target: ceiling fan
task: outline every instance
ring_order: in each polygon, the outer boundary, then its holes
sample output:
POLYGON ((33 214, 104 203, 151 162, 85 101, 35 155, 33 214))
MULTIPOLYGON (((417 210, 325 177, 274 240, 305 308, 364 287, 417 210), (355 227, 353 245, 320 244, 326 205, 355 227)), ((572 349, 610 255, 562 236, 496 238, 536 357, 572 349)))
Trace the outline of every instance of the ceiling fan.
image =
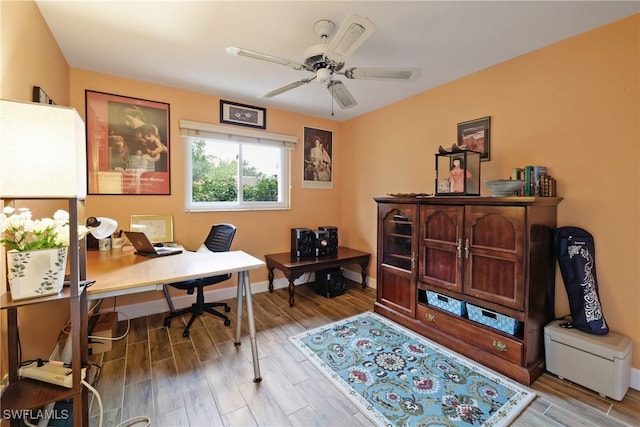
POLYGON ((325 19, 317 21, 314 25, 314 30, 322 39, 322 43, 309 47, 304 54, 304 62, 302 63, 238 47, 227 47, 226 52, 231 55, 243 56, 287 66, 296 70, 312 72, 313 76, 300 79, 266 93, 263 97, 270 98, 316 80, 326 86, 335 101, 344 109, 354 107, 358 103, 341 80, 334 79, 335 75, 342 75, 349 79, 359 79, 389 81, 409 82, 414 81, 420 76, 422 70, 418 67, 352 67, 344 69, 346 59, 365 41, 369 38, 375 29, 375 25, 367 18, 352 14, 346 17, 343 23, 327 45, 327 39, 334 31, 335 25, 332 21, 325 19))

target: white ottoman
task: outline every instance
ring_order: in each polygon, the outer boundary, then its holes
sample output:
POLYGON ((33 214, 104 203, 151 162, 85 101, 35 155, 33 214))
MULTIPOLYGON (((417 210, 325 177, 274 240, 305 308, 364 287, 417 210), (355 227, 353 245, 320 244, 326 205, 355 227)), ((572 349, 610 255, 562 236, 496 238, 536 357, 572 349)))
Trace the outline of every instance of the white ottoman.
POLYGON ((561 378, 567 379, 597 392, 601 395, 617 400, 622 400, 629 387, 632 352, 632 344, 629 338, 612 332, 602 336, 586 333, 575 328, 569 329, 558 326, 565 321, 553 321, 544 327, 544 341, 545 347, 546 369, 561 378))

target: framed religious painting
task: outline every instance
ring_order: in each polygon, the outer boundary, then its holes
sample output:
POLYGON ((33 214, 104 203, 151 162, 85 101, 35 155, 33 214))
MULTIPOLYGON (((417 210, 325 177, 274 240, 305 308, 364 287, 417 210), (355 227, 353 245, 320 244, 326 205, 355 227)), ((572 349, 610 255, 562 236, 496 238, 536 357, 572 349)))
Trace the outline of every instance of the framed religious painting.
POLYGON ((490 141, 491 117, 484 117, 479 119, 458 123, 457 128, 457 142, 458 146, 467 150, 481 152, 480 161, 486 161, 490 160, 490 141))
POLYGON ((88 193, 106 195, 169 195, 171 190, 170 181, 170 109, 167 103, 85 90, 86 112, 88 193))
POLYGON ((333 148, 332 131, 325 130, 308 127, 304 127, 303 173, 303 188, 326 189, 331 189, 333 185, 333 148))

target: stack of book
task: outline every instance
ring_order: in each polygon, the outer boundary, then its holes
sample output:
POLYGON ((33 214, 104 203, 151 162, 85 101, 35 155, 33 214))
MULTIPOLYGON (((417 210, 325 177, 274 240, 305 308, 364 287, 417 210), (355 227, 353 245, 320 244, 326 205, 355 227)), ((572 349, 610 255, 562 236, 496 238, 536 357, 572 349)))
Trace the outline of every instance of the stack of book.
POLYGON ((522 168, 513 167, 511 179, 525 180, 525 186, 517 193, 520 196, 556 197, 556 180, 549 174, 546 166, 526 166, 522 168))

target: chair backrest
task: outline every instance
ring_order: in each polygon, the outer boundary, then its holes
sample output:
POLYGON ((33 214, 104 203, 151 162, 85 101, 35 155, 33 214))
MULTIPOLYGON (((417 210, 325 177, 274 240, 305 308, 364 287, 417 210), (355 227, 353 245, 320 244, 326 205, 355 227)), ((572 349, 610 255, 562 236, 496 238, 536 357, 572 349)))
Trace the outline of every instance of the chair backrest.
POLYGON ((236 227, 233 224, 223 223, 213 225, 207 238, 205 239, 204 244, 211 252, 224 252, 229 251, 236 231, 236 227))

